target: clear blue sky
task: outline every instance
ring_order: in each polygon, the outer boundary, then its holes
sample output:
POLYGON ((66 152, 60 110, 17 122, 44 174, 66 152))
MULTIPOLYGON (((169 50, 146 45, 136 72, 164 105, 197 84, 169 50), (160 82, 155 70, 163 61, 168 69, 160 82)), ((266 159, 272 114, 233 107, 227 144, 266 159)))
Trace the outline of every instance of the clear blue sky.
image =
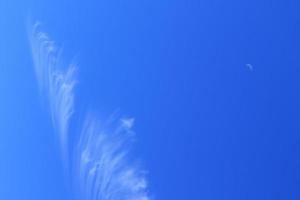
POLYGON ((143 0, 63 1, 59 0, 35 1, 0 0, 0 199, 13 200, 65 200, 70 198, 65 186, 59 154, 50 119, 40 100, 26 29, 26 20, 30 17, 41 21, 48 34, 62 46, 67 61, 75 57, 79 67, 79 82, 76 88, 77 115, 87 108, 106 116, 116 110, 125 115, 135 118, 136 140, 133 153, 148 171, 149 190, 156 200, 300 200, 300 93, 300 61, 300 2, 293 0, 240 1, 208 0, 143 0), (246 65, 251 64, 252 70, 246 65))

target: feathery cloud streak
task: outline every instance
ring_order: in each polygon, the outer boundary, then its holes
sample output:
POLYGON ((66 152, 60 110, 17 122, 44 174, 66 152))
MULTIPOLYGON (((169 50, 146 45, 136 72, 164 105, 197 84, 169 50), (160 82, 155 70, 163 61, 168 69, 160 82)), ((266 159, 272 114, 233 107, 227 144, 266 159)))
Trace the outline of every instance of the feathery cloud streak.
POLYGON ((61 56, 62 50, 55 45, 55 42, 51 40, 45 32, 40 31, 41 25, 38 21, 29 30, 29 37, 36 74, 42 96, 46 97, 45 101, 49 104, 50 111, 53 124, 58 136, 62 152, 62 159, 68 164, 68 129, 70 117, 72 116, 74 108, 74 87, 76 82, 75 75, 76 67, 72 64, 65 66, 60 58, 61 56))
POLYGON ((74 111, 74 87, 76 83, 76 75, 77 68, 74 64, 64 65, 61 58, 61 49, 56 46, 55 42, 51 40, 45 32, 41 31, 41 26, 39 22, 29 27, 29 37, 36 74, 42 97, 46 97, 46 101, 49 105, 51 116, 55 130, 58 134, 59 139, 62 152, 62 158, 64 163, 68 163, 71 157, 71 166, 67 165, 67 170, 73 175, 72 178, 74 191, 80 192, 73 195, 78 199, 87 200, 149 200, 147 185, 144 171, 130 161, 128 154, 134 135, 131 129, 134 122, 134 118, 113 119, 102 123, 93 116, 89 115, 84 120, 82 129, 79 133, 79 141, 75 143, 74 151, 70 154, 68 151, 70 143, 68 135, 70 134, 69 125, 70 120, 74 111))
POLYGON ((77 169, 75 169, 75 175, 79 174, 78 178, 75 182, 79 183, 79 188, 80 194, 83 199, 94 200, 122 200, 126 199, 131 200, 148 200, 147 187, 147 183, 145 177, 145 172, 142 171, 136 166, 129 164, 128 153, 134 134, 130 129, 133 124, 133 119, 111 120, 106 123, 102 124, 97 121, 92 117, 88 117, 85 122, 84 127, 81 133, 81 138, 77 147, 78 153, 75 158, 77 169), (125 123, 127 120, 131 121, 131 124, 125 123))

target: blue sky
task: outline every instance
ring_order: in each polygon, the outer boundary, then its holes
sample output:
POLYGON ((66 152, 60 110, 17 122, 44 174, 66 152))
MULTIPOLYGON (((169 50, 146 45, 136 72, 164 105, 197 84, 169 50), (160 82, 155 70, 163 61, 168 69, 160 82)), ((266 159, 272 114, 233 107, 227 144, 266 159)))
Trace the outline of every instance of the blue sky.
MULTIPOLYGON (((212 0, 136 1, 44 1, 1 1, 0 2, 0 118, 0 199, 52 199, 73 199, 73 192, 64 173, 60 145, 44 93, 40 93, 27 32, 27 22, 29 18, 40 21, 44 32, 63 49, 63 63, 75 62, 78 69, 74 91, 75 104, 73 117, 70 123, 70 132, 80 132, 89 112, 94 114, 98 120, 104 121, 113 113, 117 112, 120 118, 135 119, 133 129, 135 134, 129 160, 137 160, 139 167, 146 171, 149 195, 154 199, 180 200, 191 199, 199 200, 282 199, 299 199, 300 173, 299 99, 299 55, 300 51, 299 4, 296 0, 278 1, 274 0, 249 2, 212 0), (246 65, 251 63, 252 70, 246 65)), ((76 143, 77 135, 73 133, 69 143, 76 143)))

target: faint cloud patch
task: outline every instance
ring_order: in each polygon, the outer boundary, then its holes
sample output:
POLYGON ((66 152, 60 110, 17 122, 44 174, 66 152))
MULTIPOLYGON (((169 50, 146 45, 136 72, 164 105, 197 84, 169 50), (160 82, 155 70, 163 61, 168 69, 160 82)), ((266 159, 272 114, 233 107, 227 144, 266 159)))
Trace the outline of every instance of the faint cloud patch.
POLYGON ((135 120, 134 118, 120 118, 114 116, 103 122, 99 120, 95 116, 89 115, 83 118, 82 128, 75 143, 73 141, 72 151, 69 152, 70 138, 70 121, 75 109, 74 98, 74 88, 77 82, 76 76, 78 67, 73 64, 64 64, 62 60, 62 50, 49 38, 48 34, 41 30, 41 23, 37 22, 28 26, 28 33, 37 80, 42 96, 48 104, 54 128, 58 135, 62 152, 62 156, 65 167, 72 176, 71 184, 74 189, 74 195, 76 199, 83 200, 149 200, 148 187, 146 176, 146 172, 143 170, 129 158, 129 152, 135 136, 132 130, 135 120))
POLYGON ((68 132, 69 122, 74 110, 74 87, 76 83, 76 75, 77 67, 73 64, 65 65, 61 59, 62 51, 49 37, 47 33, 41 31, 41 25, 40 21, 28 26, 28 33, 36 75, 42 97, 45 97, 45 101, 49 106, 52 120, 55 130, 58 134, 60 144, 62 151, 63 162, 68 163, 68 132))

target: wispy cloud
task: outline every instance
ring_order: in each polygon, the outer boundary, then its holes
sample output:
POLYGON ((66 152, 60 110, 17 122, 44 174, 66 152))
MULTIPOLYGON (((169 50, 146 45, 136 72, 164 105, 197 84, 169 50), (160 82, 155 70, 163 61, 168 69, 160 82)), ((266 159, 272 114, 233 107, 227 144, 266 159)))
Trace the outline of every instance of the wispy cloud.
POLYGON ((134 138, 134 133, 131 129, 134 123, 134 118, 121 118, 113 117, 102 123, 94 116, 89 115, 83 120, 82 129, 79 133, 79 141, 71 144, 75 144, 71 153, 68 152, 70 143, 68 135, 70 134, 69 126, 71 117, 75 109, 74 100, 74 87, 77 81, 75 76, 77 68, 74 64, 65 65, 61 58, 62 52, 43 30, 42 32, 40 22, 29 26, 29 37, 35 69, 36 75, 41 93, 48 103, 55 131, 58 133, 64 163, 69 163, 69 159, 71 160, 70 165, 66 165, 69 172, 72 176, 72 185, 74 189, 74 197, 84 200, 149 200, 145 171, 129 159, 129 153, 130 147, 134 138))
POLYGON ((80 141, 77 150, 75 166, 76 166, 75 175, 79 175, 75 183, 79 188, 81 198, 89 200, 121 200, 125 199, 136 200, 148 200, 149 198, 147 192, 147 182, 145 176, 145 172, 139 169, 138 165, 130 164, 128 157, 128 153, 134 134, 130 128, 133 125, 124 124, 125 121, 129 121, 133 124, 133 119, 112 120, 102 124, 93 117, 88 117, 85 122, 81 135, 80 141))
POLYGON ((62 151, 62 156, 65 163, 68 163, 68 129, 70 117, 72 116, 74 109, 74 88, 76 81, 75 75, 76 69, 75 64, 72 64, 65 66, 61 58, 62 49, 58 48, 54 41, 51 40, 45 32, 41 31, 41 24, 37 21, 34 25, 29 27, 29 37, 35 69, 36 75, 39 85, 40 91, 45 100, 49 105, 52 121, 59 138, 62 151))

